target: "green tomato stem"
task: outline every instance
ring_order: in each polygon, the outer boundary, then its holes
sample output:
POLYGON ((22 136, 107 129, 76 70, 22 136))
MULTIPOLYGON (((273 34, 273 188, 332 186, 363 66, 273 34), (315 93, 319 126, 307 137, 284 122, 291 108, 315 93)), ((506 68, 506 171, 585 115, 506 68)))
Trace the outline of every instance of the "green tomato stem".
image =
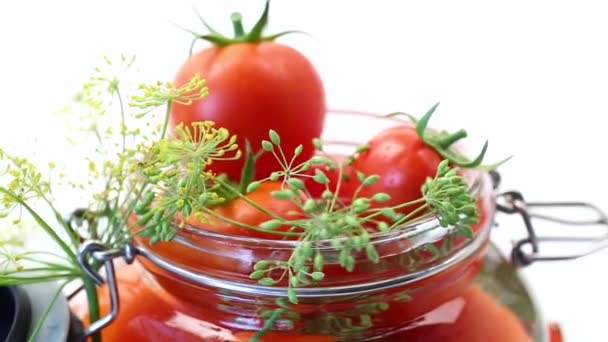
MULTIPOLYGON (((96 322, 99 318, 99 305, 96 287, 92 279, 87 276, 83 277, 84 285, 84 289, 86 293, 89 311, 89 319, 91 323, 96 322)), ((101 342, 101 335, 98 333, 92 336, 92 342, 101 342)))
POLYGON ((241 13, 236 12, 231 15, 231 20, 233 25, 234 37, 228 37, 218 32, 205 22, 203 18, 199 15, 199 18, 209 33, 205 34, 200 34, 184 28, 181 29, 193 35, 194 37, 191 43, 189 56, 191 56, 193 51, 194 45, 199 39, 204 40, 220 47, 241 43, 253 43, 265 41, 272 41, 285 35, 293 33, 305 33, 299 31, 291 30, 269 35, 264 35, 264 30, 267 26, 269 14, 269 0, 267 0, 263 12, 252 28, 247 32, 243 29, 241 13))
POLYGON ((456 132, 452 134, 449 134, 445 136, 437 138, 436 143, 437 145, 443 149, 447 149, 448 148, 456 142, 466 137, 467 137, 467 132, 463 129, 461 129, 456 132))
POLYGON ((232 26, 233 24, 234 35, 236 39, 243 37, 245 34, 244 28, 242 22, 242 17, 240 13, 238 12, 234 12, 231 16, 232 26))

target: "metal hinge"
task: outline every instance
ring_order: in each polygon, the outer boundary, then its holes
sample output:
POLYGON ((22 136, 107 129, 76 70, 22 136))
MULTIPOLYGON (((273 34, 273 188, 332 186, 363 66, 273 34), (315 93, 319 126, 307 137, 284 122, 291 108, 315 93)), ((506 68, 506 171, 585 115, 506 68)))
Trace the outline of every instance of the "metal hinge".
MULTIPOLYGON (((513 264, 520 266, 527 266, 537 261, 561 261, 575 259, 595 253, 608 247, 608 216, 595 205, 585 202, 533 202, 525 201, 523 195, 515 190, 497 194, 497 210, 502 213, 519 215, 522 219, 527 232, 527 237, 516 241, 513 246, 510 257, 513 264), (566 236, 542 236, 538 235, 532 220, 540 220, 566 226, 583 227, 599 226, 605 228, 603 233, 593 236, 587 237, 575 234, 566 236), (586 245, 581 250, 575 253, 566 253, 550 254, 542 252, 545 247, 553 243, 586 245), (549 209, 561 209, 565 212, 571 212, 571 209, 586 210, 590 215, 590 219, 578 219, 542 214, 541 211, 549 209)), ((495 189, 499 187, 500 177, 498 173, 491 172, 495 189)))

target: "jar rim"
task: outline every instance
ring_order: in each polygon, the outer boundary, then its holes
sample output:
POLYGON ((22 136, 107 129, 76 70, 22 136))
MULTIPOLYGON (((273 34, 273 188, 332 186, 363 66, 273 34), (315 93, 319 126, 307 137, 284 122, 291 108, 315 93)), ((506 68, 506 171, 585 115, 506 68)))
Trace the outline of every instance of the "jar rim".
MULTIPOLYGON (((255 245, 256 248, 291 249, 298 246, 301 241, 295 240, 283 240, 271 239, 260 237, 251 237, 221 233, 184 223, 183 227, 179 229, 174 241, 186 244, 194 244, 188 236, 192 236, 198 238, 221 240, 223 243, 235 245, 255 245)), ((410 221, 397 228, 387 232, 376 232, 370 233, 370 243, 385 243, 396 239, 411 238, 423 233, 429 233, 433 230, 438 230, 436 236, 440 237, 447 234, 450 230, 439 225, 439 219, 435 216, 427 215, 416 220, 410 221)), ((482 194, 484 187, 492 188, 492 179, 488 172, 481 170, 466 170, 463 175, 469 184, 469 193, 476 198, 482 194)), ((333 249, 330 239, 312 241, 314 249, 333 249)))

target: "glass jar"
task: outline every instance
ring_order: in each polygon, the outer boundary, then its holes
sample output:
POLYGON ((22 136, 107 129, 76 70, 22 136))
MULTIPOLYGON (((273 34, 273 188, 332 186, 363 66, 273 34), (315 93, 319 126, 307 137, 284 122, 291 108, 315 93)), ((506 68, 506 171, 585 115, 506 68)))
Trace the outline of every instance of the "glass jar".
MULTIPOLYGON (((289 304, 286 288, 281 286, 263 286, 248 277, 258 260, 288 260, 296 242, 257 239, 224 235, 187 225, 179 230, 174 241, 151 245, 140 237, 126 251, 129 261, 137 254, 137 261, 119 268, 115 278, 111 257, 125 253, 113 251, 102 254, 97 245, 97 258, 109 265, 108 284, 99 288, 102 315, 109 315, 92 330, 101 329, 105 341, 247 341, 261 334, 261 341, 443 341, 486 341, 501 342, 548 341, 548 328, 514 266, 504 258, 490 241, 490 233, 498 207, 495 175, 479 171, 466 171, 465 176, 480 208, 480 222, 473 227, 474 239, 465 239, 457 231, 441 227, 435 218, 424 219, 391 232, 373 234, 370 241, 381 256, 378 264, 371 263, 364 252, 356 258, 354 270, 349 272, 339 265, 339 253, 329 242, 321 242, 313 248, 325 259, 324 279, 311 286, 296 289, 298 304, 289 304)), ((342 131, 331 126, 343 126, 346 121, 354 130, 357 123, 367 128, 361 132, 374 132, 395 122, 363 114, 330 115, 325 135, 326 147, 336 154, 344 153, 343 147, 353 148, 342 131)), ((84 293, 71 300, 72 307, 88 326, 84 293)))

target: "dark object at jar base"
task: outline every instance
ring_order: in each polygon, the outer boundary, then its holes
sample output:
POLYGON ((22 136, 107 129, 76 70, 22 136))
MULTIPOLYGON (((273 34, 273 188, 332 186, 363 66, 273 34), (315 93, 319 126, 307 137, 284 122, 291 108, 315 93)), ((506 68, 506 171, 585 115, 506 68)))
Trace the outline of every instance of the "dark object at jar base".
POLYGON ((35 342, 45 342, 49 341, 58 342, 85 342, 83 323, 70 312, 65 296, 60 295, 56 298, 57 292, 61 290, 57 283, 41 283, 22 286, 0 287, 0 342, 22 342, 30 339, 40 320, 48 309, 48 314, 44 322, 39 328, 35 342), (48 306, 53 303, 52 308, 48 306))
POLYGON ((30 299, 25 291, 19 287, 0 287, 0 303, 2 303, 0 313, 0 341, 9 342, 20 342, 26 340, 28 335, 31 318, 31 306, 30 299))

